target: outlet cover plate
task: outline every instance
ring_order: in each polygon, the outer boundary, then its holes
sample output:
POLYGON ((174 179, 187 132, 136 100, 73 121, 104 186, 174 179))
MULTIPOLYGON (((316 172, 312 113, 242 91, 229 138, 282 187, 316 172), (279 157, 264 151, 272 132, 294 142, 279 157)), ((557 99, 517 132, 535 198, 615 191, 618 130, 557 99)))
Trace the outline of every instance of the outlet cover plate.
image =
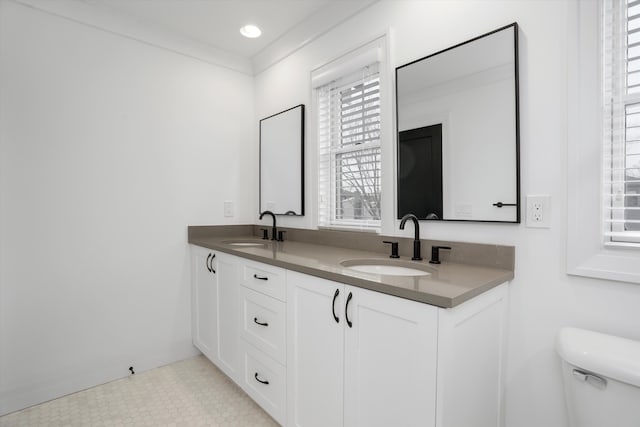
POLYGON ((527 209, 526 226, 532 228, 551 228, 551 195, 527 195, 527 209))
POLYGON ((224 201, 224 217, 233 217, 234 215, 234 210, 233 201, 224 201))

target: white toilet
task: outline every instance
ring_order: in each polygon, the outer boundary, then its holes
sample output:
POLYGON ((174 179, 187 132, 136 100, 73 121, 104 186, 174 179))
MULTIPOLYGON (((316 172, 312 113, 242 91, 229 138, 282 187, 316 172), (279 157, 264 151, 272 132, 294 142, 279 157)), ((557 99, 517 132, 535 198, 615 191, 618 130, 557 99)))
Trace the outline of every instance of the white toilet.
POLYGON ((562 363, 565 397, 568 406, 570 427, 640 427, 640 342, 595 332, 574 328, 562 328, 557 337, 557 351, 562 359, 562 363))

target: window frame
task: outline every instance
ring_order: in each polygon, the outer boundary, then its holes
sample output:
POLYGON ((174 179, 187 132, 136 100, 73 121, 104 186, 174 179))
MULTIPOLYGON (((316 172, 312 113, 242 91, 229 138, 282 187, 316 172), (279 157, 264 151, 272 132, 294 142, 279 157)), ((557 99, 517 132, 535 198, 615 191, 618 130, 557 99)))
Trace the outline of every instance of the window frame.
MULTIPOLYGON (((379 140, 373 143, 367 142, 357 145, 359 151, 378 148, 380 152, 379 180, 380 184, 380 219, 372 226, 373 220, 330 220, 323 223, 321 211, 323 203, 321 202, 320 165, 319 111, 311 115, 312 121, 312 130, 317 147, 316 151, 318 156, 314 163, 315 173, 316 205, 314 211, 314 220, 316 228, 347 230, 364 232, 381 233, 385 231, 385 218, 391 218, 385 208, 385 188, 392 188, 388 184, 389 175, 396 172, 387 168, 392 165, 395 159, 384 159, 388 156, 393 154, 392 149, 393 140, 388 139, 393 137, 392 129, 390 96, 389 89, 391 85, 389 69, 388 41, 389 35, 388 31, 383 34, 343 54, 319 67, 314 68, 311 72, 311 91, 312 103, 317 109, 319 98, 319 88, 339 78, 346 77, 360 69, 377 61, 378 68, 380 108, 379 117, 380 125, 379 140)), ((330 176, 332 180, 329 197, 333 198, 337 196, 335 189, 335 173, 330 176)), ((356 148, 346 147, 336 150, 335 154, 352 151, 356 148)), ((335 208, 330 214, 335 218, 335 208)), ((335 205, 335 200, 330 200, 331 204, 335 205)), ((334 163, 331 168, 336 168, 334 163)))
POLYGON ((573 0, 569 3, 567 48, 568 128, 568 179, 567 274, 634 283, 640 283, 640 251, 636 243, 616 242, 606 242, 604 235, 604 197, 603 128, 602 59, 601 32, 602 0, 591 2, 573 0))

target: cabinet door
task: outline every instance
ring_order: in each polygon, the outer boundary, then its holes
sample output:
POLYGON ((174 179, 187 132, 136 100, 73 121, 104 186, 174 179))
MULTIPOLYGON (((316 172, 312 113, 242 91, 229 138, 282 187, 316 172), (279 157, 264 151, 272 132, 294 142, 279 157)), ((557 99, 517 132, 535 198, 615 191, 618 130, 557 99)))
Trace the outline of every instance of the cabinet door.
POLYGON ((216 299, 217 313, 217 356, 215 361, 219 368, 235 381, 239 380, 240 355, 239 346, 240 324, 241 319, 238 265, 237 259, 230 255, 219 253, 217 257, 217 278, 218 282, 216 299))
POLYGON ((288 426, 305 427, 340 427, 343 422, 343 390, 344 318, 343 314, 344 300, 344 285, 337 283, 293 272, 287 270, 287 398, 288 426))
POLYGON ((212 259, 214 252, 206 249, 196 247, 192 247, 192 334, 193 344, 207 357, 214 362, 217 354, 217 331, 218 327, 217 320, 217 275, 212 271, 216 270, 216 263, 215 258, 212 259))
POLYGON ((344 426, 382 427, 395 426, 435 426, 437 341, 437 329, 438 309, 432 306, 345 285, 345 298, 349 299, 345 316, 352 324, 345 327, 345 364, 344 375, 345 405, 344 426))

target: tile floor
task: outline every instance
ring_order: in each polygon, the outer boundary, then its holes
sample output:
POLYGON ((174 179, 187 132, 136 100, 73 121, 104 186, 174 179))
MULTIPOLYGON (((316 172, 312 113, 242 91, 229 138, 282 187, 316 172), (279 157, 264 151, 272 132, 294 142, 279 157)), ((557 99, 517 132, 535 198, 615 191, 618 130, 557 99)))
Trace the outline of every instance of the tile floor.
POLYGON ((66 427, 137 426, 214 426, 218 427, 229 426, 278 426, 275 422, 235 384, 202 355, 76 393, 4 416, 0 418, 0 427, 49 427, 62 426, 66 427))

